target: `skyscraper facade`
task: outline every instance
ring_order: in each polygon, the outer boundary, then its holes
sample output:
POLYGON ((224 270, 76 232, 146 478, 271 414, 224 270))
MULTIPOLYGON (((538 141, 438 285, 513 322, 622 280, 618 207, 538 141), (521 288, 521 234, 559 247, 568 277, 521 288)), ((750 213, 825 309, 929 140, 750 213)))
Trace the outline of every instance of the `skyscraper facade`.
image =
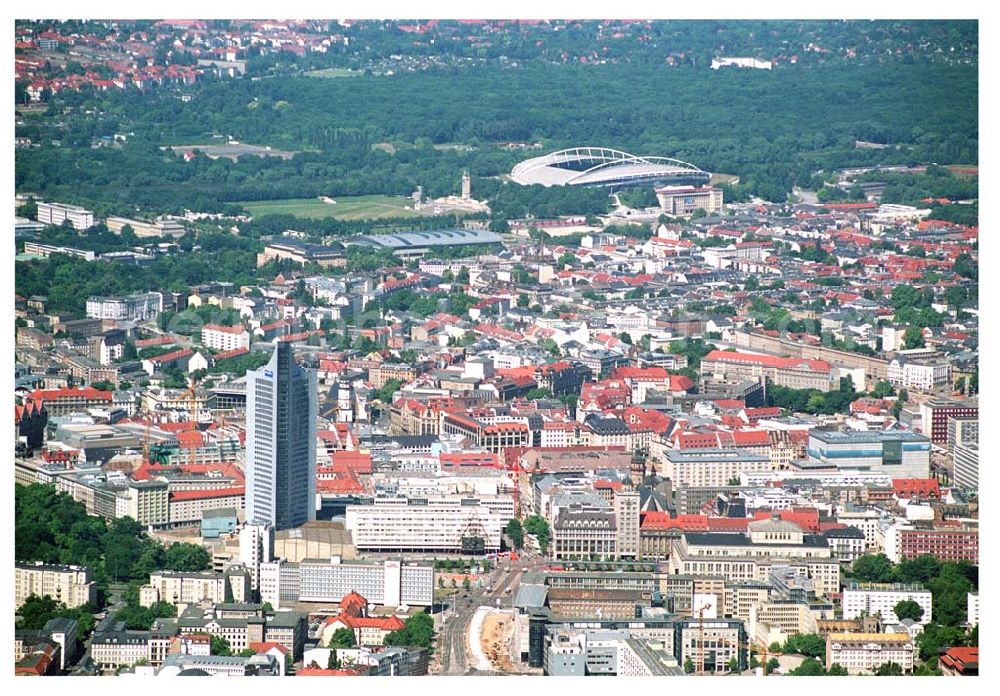
POLYGON ((278 530, 296 527, 315 519, 316 481, 316 454, 315 450, 317 409, 316 373, 298 365, 293 358, 292 345, 279 341, 269 362, 257 370, 247 372, 246 465, 246 519, 249 524, 269 525, 278 530))

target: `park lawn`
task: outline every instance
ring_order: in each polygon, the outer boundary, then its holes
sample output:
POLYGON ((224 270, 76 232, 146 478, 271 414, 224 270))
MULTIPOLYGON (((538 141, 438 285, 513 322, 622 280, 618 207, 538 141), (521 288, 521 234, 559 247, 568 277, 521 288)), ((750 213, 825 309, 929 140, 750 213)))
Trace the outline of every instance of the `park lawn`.
POLYGON ((238 203, 253 216, 260 216, 270 214, 288 214, 305 218, 334 218, 346 220, 376 219, 391 217, 416 217, 422 214, 404 206, 412 204, 407 198, 380 195, 335 197, 336 204, 327 203, 317 198, 250 201, 238 203))

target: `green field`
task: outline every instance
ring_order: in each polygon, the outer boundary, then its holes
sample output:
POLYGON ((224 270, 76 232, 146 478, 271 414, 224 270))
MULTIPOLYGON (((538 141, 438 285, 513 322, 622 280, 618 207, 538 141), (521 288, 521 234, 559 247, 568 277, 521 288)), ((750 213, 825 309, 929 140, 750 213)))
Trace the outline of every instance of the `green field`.
POLYGON ((305 75, 310 77, 329 78, 333 78, 354 77, 362 74, 361 71, 339 68, 328 68, 305 72, 305 75))
POLYGON ((371 196, 335 197, 336 204, 323 202, 319 199, 294 199, 250 201, 238 203, 253 216, 260 216, 270 214, 288 214, 305 218, 335 218, 347 220, 375 219, 393 217, 419 217, 421 213, 405 207, 413 204, 407 198, 381 195, 369 195, 371 196))

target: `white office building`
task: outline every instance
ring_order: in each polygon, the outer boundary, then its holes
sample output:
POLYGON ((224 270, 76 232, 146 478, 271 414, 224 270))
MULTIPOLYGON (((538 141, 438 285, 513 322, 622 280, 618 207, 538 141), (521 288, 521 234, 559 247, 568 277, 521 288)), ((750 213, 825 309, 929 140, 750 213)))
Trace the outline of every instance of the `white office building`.
POLYGON ((925 625, 932 621, 932 593, 921 586, 895 583, 863 584, 852 583, 845 588, 843 594, 843 619, 848 620, 855 619, 863 615, 880 615, 883 621, 899 623, 900 619, 895 613, 894 608, 899 602, 911 600, 920 605, 924 612, 918 623, 925 625))
POLYGON ((132 320, 145 321, 156 318, 163 310, 163 293, 155 292, 141 293, 120 297, 102 297, 96 296, 88 298, 86 304, 86 314, 88 318, 106 319, 120 321, 132 320))
POLYGON ((354 544, 360 550, 382 551, 443 552, 447 553, 499 551, 502 530, 514 516, 513 501, 511 495, 481 496, 448 495, 429 497, 376 497, 370 505, 352 505, 347 507, 345 527, 351 533, 354 544))
POLYGON ((307 559, 295 564, 282 559, 260 564, 261 602, 270 602, 275 609, 299 602, 337 603, 353 591, 359 593, 372 603, 385 606, 429 606, 433 605, 434 571, 430 564, 413 563, 394 560, 371 562, 351 561, 346 563, 336 556, 326 560, 307 559))
POLYGON ((39 223, 55 225, 62 225, 67 219, 75 229, 80 231, 88 229, 95 224, 94 212, 84 208, 72 205, 56 203, 37 202, 37 219, 39 223))

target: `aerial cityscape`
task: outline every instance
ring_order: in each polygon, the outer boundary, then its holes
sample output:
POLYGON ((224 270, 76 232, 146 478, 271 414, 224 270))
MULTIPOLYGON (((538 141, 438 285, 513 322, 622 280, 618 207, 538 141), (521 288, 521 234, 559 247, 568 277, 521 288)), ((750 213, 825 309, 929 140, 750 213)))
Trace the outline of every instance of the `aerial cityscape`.
POLYGON ((757 676, 757 688, 781 676, 978 676, 979 625, 979 23, 975 20, 16 20, 15 24, 14 676, 757 676))

